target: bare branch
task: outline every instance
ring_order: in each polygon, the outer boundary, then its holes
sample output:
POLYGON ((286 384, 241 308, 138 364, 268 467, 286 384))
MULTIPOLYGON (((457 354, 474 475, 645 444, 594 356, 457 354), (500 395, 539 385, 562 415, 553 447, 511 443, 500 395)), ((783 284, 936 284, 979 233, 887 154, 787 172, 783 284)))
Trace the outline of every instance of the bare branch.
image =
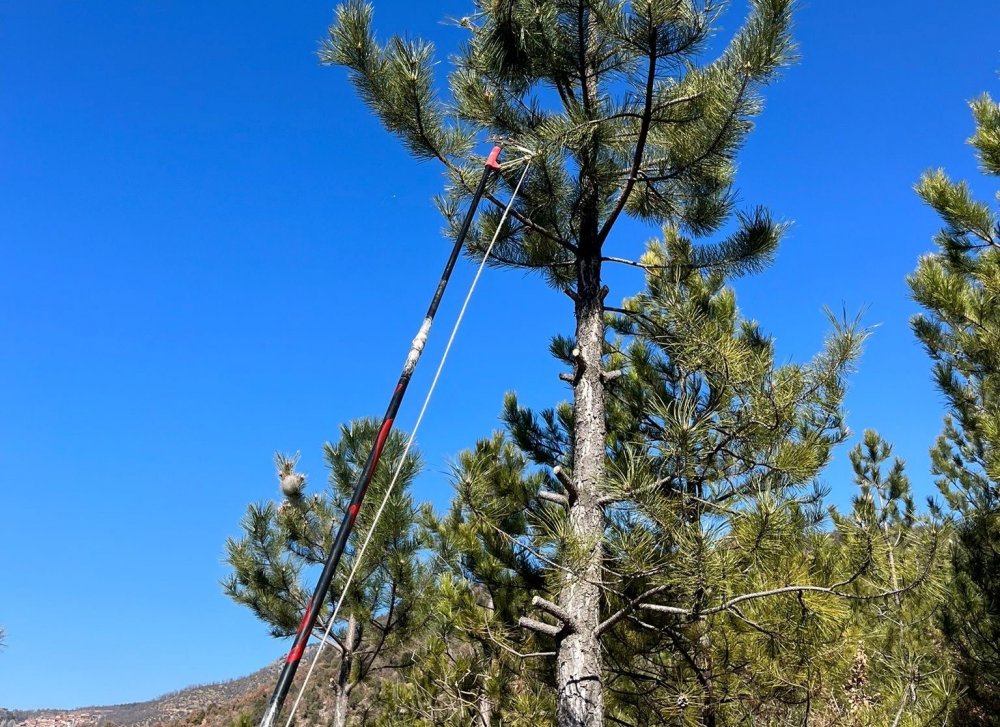
POLYGON ((486 631, 492 643, 496 644, 506 651, 520 658, 546 657, 555 656, 557 652, 540 652, 524 653, 520 652, 506 644, 502 639, 499 639, 493 634, 488 622, 485 625, 486 631))
POLYGON ((622 264, 647 270, 667 267, 664 265, 649 265, 633 260, 625 258, 610 256, 602 256, 602 262, 609 262, 622 264))
POLYGON ((675 615, 690 616, 694 614, 693 610, 682 608, 649 603, 641 603, 637 606, 642 609, 660 613, 674 614, 675 615))
POLYGON ((519 620, 519 625, 523 627, 541 634, 549 636, 553 638, 557 638, 563 634, 564 627, 552 625, 526 617, 521 616, 519 620))
POLYGON ((639 604, 644 599, 663 591, 667 589, 667 585, 660 585, 648 590, 636 598, 631 601, 598 625, 595 631, 598 636, 602 634, 631 613, 639 604))
POLYGON ((568 498, 564 495, 544 490, 540 490, 537 496, 539 499, 554 503, 566 507, 570 506, 568 498))
POLYGON ((327 636, 325 631, 325 627, 321 628, 317 627, 313 632, 313 635, 317 637, 317 639, 329 646, 333 647, 337 652, 339 656, 343 656, 345 650, 343 645, 332 632, 327 636))
POLYGON ((852 594, 829 587, 801 585, 792 585, 764 591, 741 595, 715 607, 699 610, 649 603, 640 603, 639 608, 649 611, 686 616, 706 616, 730 610, 741 603, 762 598, 792 593, 800 596, 804 592, 820 593, 850 600, 874 600, 888 598, 912 589, 915 583, 901 588, 882 592, 877 594, 867 595, 852 594))
POLYGON ((537 595, 532 598, 532 605, 560 620, 570 631, 574 628, 574 622, 572 617, 569 613, 559 606, 537 595))

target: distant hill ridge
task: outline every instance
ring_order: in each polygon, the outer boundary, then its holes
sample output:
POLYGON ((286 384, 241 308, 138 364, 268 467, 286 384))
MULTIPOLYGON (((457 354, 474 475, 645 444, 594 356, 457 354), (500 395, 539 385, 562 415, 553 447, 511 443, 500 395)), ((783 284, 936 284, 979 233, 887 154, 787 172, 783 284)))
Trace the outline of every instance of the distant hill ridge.
POLYGON ((96 727, 100 725, 116 725, 120 727, 153 727, 157 725, 227 725, 245 711, 253 710, 258 702, 263 703, 277 676, 280 662, 276 662, 249 675, 226 682, 188 687, 145 702, 64 710, 11 710, 0 707, 0 727, 96 727))

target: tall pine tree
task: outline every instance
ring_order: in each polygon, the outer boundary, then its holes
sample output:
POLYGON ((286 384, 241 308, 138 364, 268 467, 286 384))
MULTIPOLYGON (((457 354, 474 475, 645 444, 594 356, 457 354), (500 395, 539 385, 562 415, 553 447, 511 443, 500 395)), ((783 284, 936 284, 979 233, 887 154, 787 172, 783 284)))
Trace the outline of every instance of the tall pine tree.
MULTIPOLYGON (((493 259, 501 265, 538 270, 572 299, 575 322, 571 461, 564 464, 568 514, 562 546, 575 555, 565 563, 549 612, 559 614, 564 626, 557 640, 556 679, 560 725, 603 725, 605 704, 599 638, 607 456, 604 287, 601 267, 612 259, 612 231, 623 214, 653 223, 671 222, 698 236, 718 230, 734 211, 733 160, 760 109, 760 90, 790 58, 790 0, 751 0, 748 19, 715 60, 699 63, 723 6, 695 0, 649 0, 635 4, 611 0, 480 0, 461 22, 470 36, 455 59, 446 99, 435 88, 433 49, 428 43, 394 37, 382 46, 373 35, 371 6, 354 0, 340 7, 322 55, 327 62, 347 67, 362 99, 416 157, 441 161, 451 182, 440 206, 450 222, 457 224, 457 212, 479 176, 483 160, 473 152, 483 136, 507 139, 534 152, 532 170, 493 259)), ((740 228, 724 242, 697 252, 702 257, 751 266, 770 255, 779 233, 764 212, 742 216, 740 228)), ((494 207, 485 212, 469 247, 477 253, 500 222, 500 188, 486 195, 494 207)), ((509 189, 516 170, 508 169, 498 186, 509 189)))
MULTIPOLYGON (((960 521, 954 554, 955 592, 944 623, 961 658, 967 695, 962 724, 993 724, 1000 711, 1000 513, 1000 285, 1000 216, 987 204, 974 199, 968 184, 951 181, 942 169, 926 173, 917 185, 918 195, 940 215, 945 225, 934 238, 939 250, 922 258, 908 281, 915 298, 926 311, 912 320, 912 328, 934 362, 934 376, 949 408, 943 432, 931 452, 933 470, 944 497, 960 521)), ((970 140, 985 175, 1000 177, 1000 106, 986 94, 971 104, 977 130, 970 140)))

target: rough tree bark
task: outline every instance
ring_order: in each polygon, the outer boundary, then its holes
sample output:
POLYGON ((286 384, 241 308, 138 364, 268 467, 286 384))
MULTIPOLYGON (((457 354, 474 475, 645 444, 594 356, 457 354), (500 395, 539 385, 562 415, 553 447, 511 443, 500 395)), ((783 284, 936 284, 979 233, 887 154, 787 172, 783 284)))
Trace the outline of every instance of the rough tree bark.
POLYGON ((573 492, 571 496, 568 517, 574 545, 582 550, 582 557, 571 565, 571 573, 565 574, 559 596, 559 604, 572 618, 559 642, 557 655, 558 723, 561 727, 598 727, 604 723, 600 641, 596 631, 600 616, 603 513, 599 501, 604 474, 606 426, 605 421, 604 386, 601 376, 604 335, 604 314, 600 256, 595 255, 579 260, 576 308, 577 330, 577 380, 574 387, 575 409, 573 492))
MULTIPOLYGON (((580 219, 576 273, 575 309, 577 358, 574 391, 574 417, 573 492, 569 493, 568 518, 575 557, 569 560, 570 571, 564 575, 558 599, 559 604, 570 618, 558 640, 557 659, 557 716, 559 727, 602 727, 604 723, 604 703, 600 639, 596 630, 600 621, 602 545, 604 518, 600 499, 604 478, 606 450, 605 394, 602 366, 605 333, 604 300, 607 293, 601 278, 601 241, 599 237, 599 197, 596 172, 597 146, 596 138, 579 157, 580 219)), ((580 35, 579 73, 584 110, 591 119, 598 115, 598 76, 594 59, 597 45, 596 28, 586 4, 579 4, 578 26, 580 35)))

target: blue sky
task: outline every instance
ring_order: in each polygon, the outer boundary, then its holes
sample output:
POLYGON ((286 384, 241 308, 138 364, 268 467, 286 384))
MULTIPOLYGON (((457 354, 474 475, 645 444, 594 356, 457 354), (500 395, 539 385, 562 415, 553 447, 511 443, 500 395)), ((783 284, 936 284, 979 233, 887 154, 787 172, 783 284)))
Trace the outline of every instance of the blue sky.
MULTIPOLYGON (((8 645, 0 655, 0 707, 67 707, 143 700, 186 685, 242 676, 288 649, 221 592, 223 541, 235 533, 247 502, 277 496, 271 452, 299 450, 316 487, 325 479, 319 451, 339 423, 360 415, 380 415, 448 249, 430 198, 442 185, 439 168, 413 163, 358 102, 341 70, 319 67, 314 52, 332 16, 332 2, 0 1, 0 608, 8 645)), ((904 283, 938 224, 910 190, 923 169, 941 165, 988 198, 996 190, 978 176, 966 140, 973 128, 965 101, 987 90, 1000 97, 1000 4, 987 0, 960 3, 803 0, 796 22, 802 58, 768 94, 768 107, 740 160, 740 197, 795 223, 772 269, 736 284, 742 310, 775 335, 781 359, 803 361, 817 349, 827 329, 822 307, 868 308, 867 322, 878 325, 848 399, 852 429, 878 428, 908 461, 917 494, 932 494, 926 450, 940 428, 941 401, 930 382, 928 361, 911 336, 906 320, 915 312, 904 283)), ((545 350, 550 334, 571 331, 571 304, 536 278, 494 270, 485 277, 419 439, 429 467, 415 494, 440 506, 449 500, 448 458, 495 427, 504 390, 517 389, 526 402, 542 407, 566 396, 545 350)), ((431 36, 445 56, 463 37, 443 19, 468 14, 468 1, 418 4, 379 0, 376 19, 379 30, 431 36)), ((398 423, 405 428, 412 420, 447 332, 440 322, 398 423)), ((655 231, 626 224, 611 242, 610 254, 634 254, 655 231)), ((845 446, 825 476, 838 503, 851 495, 845 446)), ((472 273, 463 262, 439 320, 448 322, 472 273)), ((633 270, 613 274, 613 300, 642 284, 633 270)), ((739 23, 739 4, 724 20, 727 33, 739 23)))

